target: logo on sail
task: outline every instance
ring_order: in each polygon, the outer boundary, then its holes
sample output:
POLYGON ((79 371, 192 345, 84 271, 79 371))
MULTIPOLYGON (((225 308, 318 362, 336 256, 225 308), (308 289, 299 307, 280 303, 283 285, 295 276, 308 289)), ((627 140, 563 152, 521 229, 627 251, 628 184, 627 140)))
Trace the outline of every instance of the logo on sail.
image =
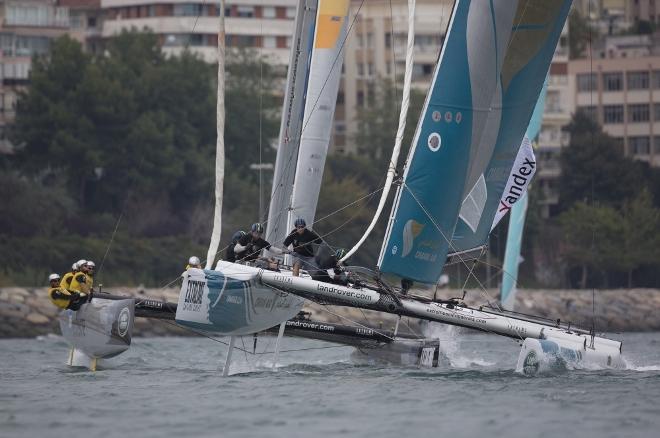
POLYGON ((442 143, 441 138, 439 134, 434 132, 430 134, 427 141, 429 149, 433 152, 435 152, 440 149, 442 143))
POLYGON ((412 251, 414 240, 421 232, 425 225, 417 222, 413 219, 409 219, 406 223, 403 229, 403 248, 402 252, 401 257, 405 257, 412 251))

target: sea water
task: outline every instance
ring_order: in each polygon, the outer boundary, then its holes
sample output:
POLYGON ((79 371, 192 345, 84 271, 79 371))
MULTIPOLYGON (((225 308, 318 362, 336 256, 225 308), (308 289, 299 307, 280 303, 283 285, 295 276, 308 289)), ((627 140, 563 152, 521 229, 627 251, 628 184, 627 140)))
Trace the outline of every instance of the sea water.
POLYGON ((238 340, 233 362, 229 378, 220 376, 227 350, 225 338, 135 338, 129 351, 105 364, 104 368, 96 372, 66 367, 67 344, 58 336, 0 341, 0 437, 261 437, 311 437, 330 436, 387 437, 581 437, 660 437, 660 333, 610 335, 624 341, 623 350, 628 366, 623 370, 560 371, 550 376, 528 377, 513 372, 520 347, 515 341, 451 329, 437 331, 445 358, 442 368, 426 369, 357 362, 352 358, 353 348, 307 340, 285 338, 279 364, 273 371, 271 359, 274 340, 271 336, 258 337, 255 354, 252 336, 238 340))

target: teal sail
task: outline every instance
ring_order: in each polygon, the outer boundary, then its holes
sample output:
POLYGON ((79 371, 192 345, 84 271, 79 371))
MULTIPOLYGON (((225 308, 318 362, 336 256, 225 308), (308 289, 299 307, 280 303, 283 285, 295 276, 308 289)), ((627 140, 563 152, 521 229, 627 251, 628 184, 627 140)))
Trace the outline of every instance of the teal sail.
POLYGON ((381 271, 424 283, 434 283, 440 275, 462 200, 463 189, 468 172, 472 144, 477 142, 487 121, 493 96, 498 86, 507 43, 510 38, 518 2, 510 0, 456 0, 447 34, 414 138, 401 185, 398 190, 385 241, 382 247, 378 265, 381 271))
MULTIPOLYGON (((501 104, 493 103, 494 111, 483 136, 491 137, 493 126, 497 128, 496 140, 486 167, 481 171, 473 169, 472 175, 479 175, 464 187, 464 200, 453 235, 451 252, 460 253, 485 245, 520 147, 526 129, 529 123, 540 93, 571 4, 572 0, 523 0, 518 6, 513 32, 508 47, 501 74, 501 104)), ((528 175, 518 174, 518 180, 526 185, 529 181, 528 175)), ((518 192, 514 198, 513 203, 522 193, 518 192)), ((525 168, 523 172, 529 172, 530 168, 525 168)))
MULTIPOLYGON (((506 310, 514 310, 515 299, 519 265, 521 258, 521 246, 526 214, 528 203, 528 197, 526 191, 519 200, 511 206, 503 270, 503 277, 501 286, 500 297, 501 307, 506 310)), ((548 78, 546 76, 546 81, 539 97, 525 135, 535 143, 540 132, 543 117, 548 78)))

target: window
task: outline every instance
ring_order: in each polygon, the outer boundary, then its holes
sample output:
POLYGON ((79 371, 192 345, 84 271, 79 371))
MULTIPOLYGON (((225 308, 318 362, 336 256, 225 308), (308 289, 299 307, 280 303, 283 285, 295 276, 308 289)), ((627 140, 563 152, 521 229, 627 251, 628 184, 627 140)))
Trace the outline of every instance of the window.
POLYGON ((367 64, 367 70, 368 76, 373 76, 375 72, 374 68, 374 64, 370 62, 370 63, 367 64))
POLYGON ((648 136, 633 136, 629 138, 629 149, 632 155, 648 155, 650 152, 650 140, 648 136))
POLYGON ((276 11, 275 7, 271 6, 264 6, 262 10, 262 14, 263 18, 267 18, 271 19, 272 18, 276 18, 276 11))
POLYGON ((595 106, 582 106, 578 107, 578 111, 580 111, 590 118, 595 121, 597 121, 597 107, 595 106))
POLYGON ((362 63, 357 63, 357 72, 358 76, 364 76, 364 64, 362 63))
POLYGON ((615 73, 603 73, 603 85, 604 91, 618 91, 623 90, 623 75, 620 71, 615 73))
POLYGON ((603 124, 612 124, 623 123, 624 119, 624 112, 623 105, 604 105, 603 108, 603 124))
POLYGON ((246 35, 236 35, 234 38, 234 42, 236 47, 255 47, 256 45, 256 39, 254 36, 246 35))
POLYGON ((649 104, 629 104, 628 107, 628 121, 633 123, 648 122, 650 119, 649 108, 649 104))
POLYGON ((87 27, 92 29, 95 28, 96 28, 97 22, 97 18, 92 16, 87 18, 87 27))
POLYGON ((373 48, 373 34, 371 33, 367 33, 366 36, 366 47, 369 48, 373 48))
POLYGON ((660 121, 660 103, 654 103, 654 120, 656 121, 660 121))
POLYGON ((655 136, 654 139, 654 153, 656 154, 660 154, 660 136, 655 136))
POLYGON ((276 48, 277 46, 277 38, 274 36, 264 36, 263 39, 263 47, 266 48, 276 48))
POLYGON ((296 8, 294 7, 287 7, 286 10, 286 18, 293 19, 296 17, 296 8))
POLYGON ((250 18, 254 17, 255 13, 255 7, 253 6, 242 6, 238 5, 237 10, 238 17, 249 18, 250 18))
POLYGON ((637 71, 635 72, 627 72, 627 85, 629 90, 645 89, 649 88, 649 71, 637 71))
POLYGON ((173 15, 176 16, 197 16, 202 15, 202 4, 194 4, 174 4, 173 15))
POLYGON ((655 89, 660 89, 660 70, 655 70, 653 71, 652 82, 652 87, 655 89))
POLYGON ((386 34, 385 35, 385 47, 387 48, 391 48, 392 44, 392 40, 391 35, 392 34, 388 33, 386 34))
POLYGON ((578 87, 578 91, 584 92, 585 91, 595 91, 597 88, 597 77, 595 73, 591 73, 589 74, 578 74, 577 77, 578 87))

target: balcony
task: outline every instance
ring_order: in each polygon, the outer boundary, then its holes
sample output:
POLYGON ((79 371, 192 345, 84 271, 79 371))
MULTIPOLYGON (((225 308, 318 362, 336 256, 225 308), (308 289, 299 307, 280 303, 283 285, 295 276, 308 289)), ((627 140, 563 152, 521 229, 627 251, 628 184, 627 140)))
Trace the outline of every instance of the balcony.
POLYGON ((69 9, 65 7, 54 7, 47 5, 34 5, 17 3, 15 4, 10 3, 5 6, 5 14, 3 22, 3 26, 54 28, 69 28, 70 24, 69 15, 69 9))

